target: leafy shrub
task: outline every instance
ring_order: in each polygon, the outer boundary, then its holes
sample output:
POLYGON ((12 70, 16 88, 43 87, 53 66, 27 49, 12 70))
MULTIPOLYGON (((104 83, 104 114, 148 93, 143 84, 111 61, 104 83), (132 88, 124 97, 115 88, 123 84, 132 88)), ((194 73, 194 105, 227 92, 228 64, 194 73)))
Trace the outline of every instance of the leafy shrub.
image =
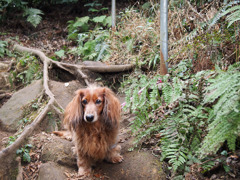
POLYGON ((231 151, 236 151, 236 140, 239 135, 240 131, 240 63, 229 67, 228 71, 223 71, 218 68, 218 75, 207 82, 212 83, 205 89, 206 95, 204 99, 203 103, 207 105, 207 104, 217 102, 214 106, 208 119, 209 124, 208 129, 208 134, 204 139, 200 153, 202 157, 204 157, 210 154, 215 154, 226 140, 228 145, 228 146, 231 151))
POLYGON ((9 14, 20 10, 21 11, 23 16, 26 17, 28 22, 30 22, 35 28, 41 21, 41 15, 43 15, 43 13, 41 10, 34 8, 32 8, 28 7, 28 2, 27 2, 20 0, 2 0, 4 1, 0 1, 0 11, 3 12, 3 15, 0 15, 0 20, 2 20, 8 16, 9 14))
POLYGON ((23 162, 30 162, 31 160, 30 153, 29 155, 30 151, 30 150, 33 146, 30 144, 26 144, 25 146, 20 149, 19 149, 15 152, 22 157, 23 162))
POLYGON ((146 75, 139 78, 130 78, 123 83, 123 87, 126 88, 126 101, 125 110, 128 109, 137 116, 131 126, 136 138, 136 144, 151 137, 153 133, 161 134, 161 138, 159 142, 162 154, 162 160, 167 160, 171 166, 173 177, 183 178, 184 174, 190 171, 190 167, 197 163, 202 168, 204 172, 210 169, 214 164, 212 160, 209 160, 210 155, 215 155, 226 140, 230 151, 235 151, 236 147, 236 141, 240 133, 239 122, 240 98, 240 64, 238 63, 229 67, 228 71, 223 71, 216 67, 216 72, 210 71, 202 71, 196 74, 190 76, 186 73, 186 78, 182 78, 182 73, 186 72, 184 67, 177 67, 172 69, 172 72, 178 72, 171 76, 167 77, 155 76, 150 80, 146 75), (180 74, 180 77, 176 77, 176 74, 180 74))
POLYGON ((24 11, 23 15, 25 18, 25 16, 27 17, 27 21, 30 22, 36 29, 37 25, 41 22, 42 17, 39 15, 43 15, 43 12, 41 10, 34 8, 26 8, 24 11))
POLYGON ((2 57, 6 54, 7 50, 8 43, 5 41, 0 41, 0 57, 2 57))
POLYGON ((92 23, 90 22, 94 22, 95 24, 100 26, 96 26, 97 28, 102 27, 110 27, 111 25, 111 17, 109 16, 103 15, 101 16, 97 16, 91 19, 89 16, 85 16, 80 18, 77 17, 75 21, 73 20, 68 21, 69 25, 68 26, 68 33, 69 31, 68 39, 75 40, 76 40, 79 33, 87 32, 88 31, 90 26, 92 26, 92 23))
POLYGON ((82 57, 83 60, 97 60, 95 61, 103 60, 108 57, 109 51, 109 46, 107 42, 106 41, 109 37, 110 36, 108 31, 98 30, 99 29, 95 30, 90 33, 79 33, 77 43, 78 41, 78 47, 72 49, 68 52, 81 57, 82 57))
POLYGON ((85 16, 85 17, 78 18, 78 16, 74 22, 74 20, 68 21, 69 25, 68 26, 68 33, 69 31, 68 39, 70 39, 75 40, 77 37, 80 30, 80 32, 84 32, 88 31, 89 27, 88 23, 89 19, 89 16, 85 16))
POLYGON ((95 15, 98 13, 109 9, 101 6, 103 5, 97 1, 93 1, 95 2, 85 4, 84 6, 87 7, 89 7, 88 11, 93 13, 93 15, 91 16, 86 16, 79 18, 78 16, 75 21, 73 20, 68 21, 68 33, 69 31, 68 39, 75 40, 76 40, 79 33, 81 33, 89 31, 89 28, 92 27, 96 27, 97 29, 100 27, 110 27, 111 25, 111 16, 101 15, 95 15))
POLYGON ((38 79, 42 77, 42 72, 38 61, 36 57, 34 56, 29 55, 25 55, 22 57, 18 58, 17 67, 16 65, 16 70, 12 71, 11 70, 11 74, 9 77, 10 82, 12 86, 20 83, 24 85, 30 84, 34 79, 38 79))

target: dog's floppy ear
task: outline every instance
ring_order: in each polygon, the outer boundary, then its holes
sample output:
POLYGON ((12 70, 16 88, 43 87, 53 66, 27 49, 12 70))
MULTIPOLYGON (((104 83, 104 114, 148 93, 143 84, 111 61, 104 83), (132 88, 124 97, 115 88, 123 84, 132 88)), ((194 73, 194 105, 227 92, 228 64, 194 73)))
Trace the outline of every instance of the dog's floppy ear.
POLYGON ((76 94, 72 101, 68 104, 65 110, 64 116, 64 120, 63 122, 66 127, 70 130, 76 130, 77 125, 81 124, 83 120, 83 109, 81 101, 82 97, 84 93, 84 90, 80 89, 81 90, 76 91, 76 94))
POLYGON ((121 108, 119 100, 117 98, 113 92, 108 88, 104 87, 103 91, 104 95, 104 106, 103 111, 104 121, 108 129, 117 128, 119 124, 119 122, 121 115, 121 108))

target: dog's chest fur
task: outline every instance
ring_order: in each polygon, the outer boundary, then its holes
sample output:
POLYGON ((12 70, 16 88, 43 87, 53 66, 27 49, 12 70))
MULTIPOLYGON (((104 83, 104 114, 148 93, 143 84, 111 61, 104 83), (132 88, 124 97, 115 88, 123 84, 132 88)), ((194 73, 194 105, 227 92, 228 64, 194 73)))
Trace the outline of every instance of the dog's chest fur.
POLYGON ((99 160, 103 160, 106 156, 107 153, 113 144, 114 145, 116 142, 117 130, 107 130, 100 121, 99 122, 95 122, 95 124, 88 123, 84 123, 81 127, 76 129, 75 140, 77 144, 78 148, 77 148, 83 156, 86 156, 96 161, 99 160))

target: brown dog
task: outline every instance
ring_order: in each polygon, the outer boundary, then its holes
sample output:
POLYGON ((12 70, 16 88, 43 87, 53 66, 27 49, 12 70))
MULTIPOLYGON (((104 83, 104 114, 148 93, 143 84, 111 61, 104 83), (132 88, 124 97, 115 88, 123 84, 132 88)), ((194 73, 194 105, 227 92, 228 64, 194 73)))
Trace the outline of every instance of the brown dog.
POLYGON ((121 109, 119 101, 114 94, 109 88, 103 87, 90 86, 86 89, 81 89, 76 92, 76 95, 66 108, 64 116, 64 124, 71 133, 73 140, 75 144, 75 149, 77 154, 78 174, 81 176, 86 176, 90 174, 91 170, 91 166, 97 161, 106 160, 112 163, 118 163, 123 161, 123 158, 120 154, 121 146, 116 144, 120 118, 121 109))

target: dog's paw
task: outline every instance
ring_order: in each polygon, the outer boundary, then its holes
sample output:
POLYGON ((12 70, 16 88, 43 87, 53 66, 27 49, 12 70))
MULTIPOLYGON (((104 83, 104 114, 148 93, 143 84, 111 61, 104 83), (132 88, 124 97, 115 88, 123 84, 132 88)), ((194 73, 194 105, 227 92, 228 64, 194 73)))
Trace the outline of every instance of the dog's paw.
POLYGON ((79 167, 78 171, 78 175, 79 177, 84 178, 90 176, 91 172, 91 169, 86 169, 82 167, 79 167))
POLYGON ((123 160, 123 155, 122 157, 119 153, 119 155, 117 155, 113 157, 112 156, 111 162, 114 163, 121 163, 123 160))

